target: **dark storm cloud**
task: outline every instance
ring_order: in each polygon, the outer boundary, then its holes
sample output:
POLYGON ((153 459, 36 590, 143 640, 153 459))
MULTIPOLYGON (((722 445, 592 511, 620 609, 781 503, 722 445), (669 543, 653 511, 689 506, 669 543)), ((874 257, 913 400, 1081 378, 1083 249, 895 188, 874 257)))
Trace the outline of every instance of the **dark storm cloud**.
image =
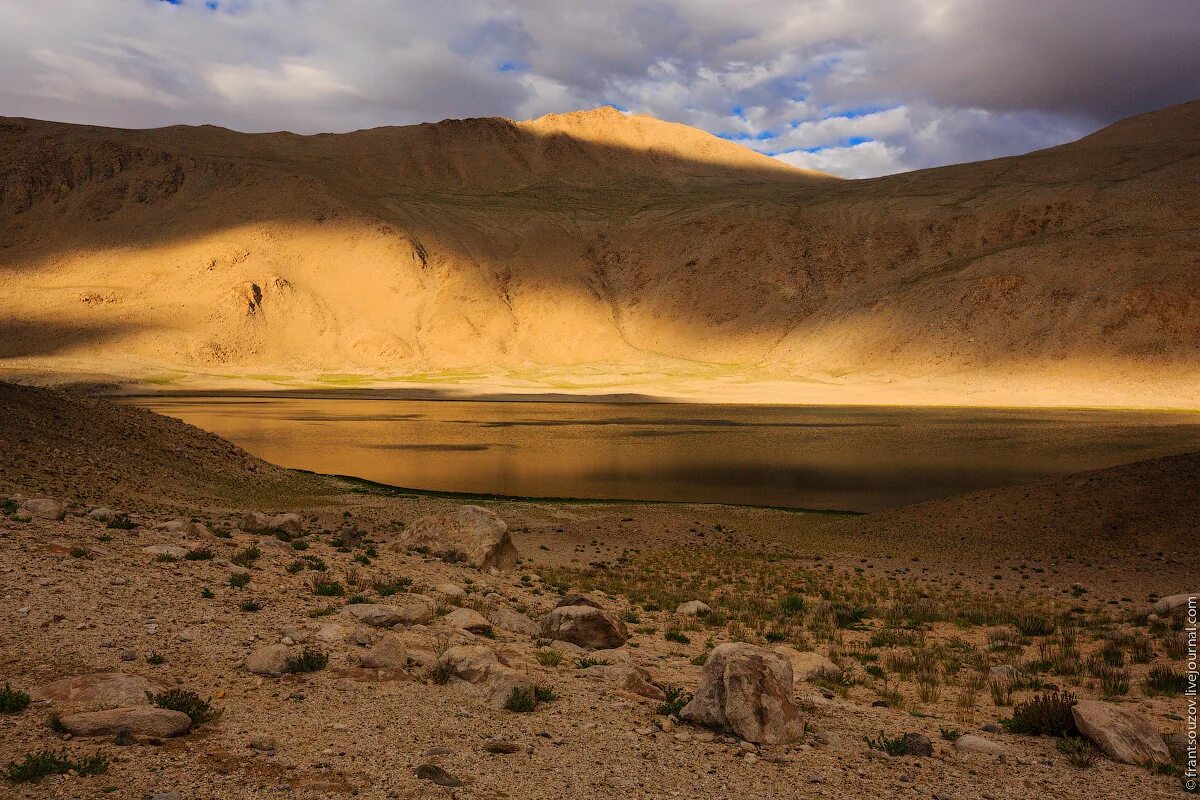
POLYGON ((73 0, 68 14, 60 4, 0 0, 0 113, 132 127, 184 123, 214 123, 245 130, 335 131, 461 116, 499 115, 522 118, 608 103, 705 128, 799 165, 859 176, 1023 151, 1071 139, 1118 118, 1200 96, 1200 3, 1195 0, 874 0, 608 1, 604 3, 481 0, 429 3, 412 0, 219 0, 215 4, 191 0, 73 0))

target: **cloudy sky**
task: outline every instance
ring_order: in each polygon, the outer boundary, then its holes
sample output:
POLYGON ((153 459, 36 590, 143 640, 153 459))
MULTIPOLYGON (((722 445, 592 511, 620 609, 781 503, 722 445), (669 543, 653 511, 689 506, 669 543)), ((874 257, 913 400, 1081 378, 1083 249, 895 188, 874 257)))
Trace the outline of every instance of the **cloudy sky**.
POLYGON ((0 0, 0 114, 128 127, 211 123, 246 131, 339 131, 456 117, 500 115, 518 119, 606 104, 700 127, 798 165, 857 178, 1021 152, 1069 140, 1128 115, 1200 97, 1200 0, 422 0, 0 0))

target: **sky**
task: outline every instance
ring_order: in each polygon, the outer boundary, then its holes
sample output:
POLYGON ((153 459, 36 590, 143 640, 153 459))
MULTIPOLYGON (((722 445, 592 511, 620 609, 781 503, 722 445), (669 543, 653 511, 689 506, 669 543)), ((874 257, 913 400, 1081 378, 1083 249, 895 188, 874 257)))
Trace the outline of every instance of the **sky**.
POLYGON ((848 177, 864 177, 1019 153, 1072 140, 1118 119, 1200 97, 1200 0, 475 0, 0 0, 0 115, 126 127, 208 123, 245 131, 333 132, 461 117, 498 116, 520 119, 605 105, 693 125, 791 163, 848 177))

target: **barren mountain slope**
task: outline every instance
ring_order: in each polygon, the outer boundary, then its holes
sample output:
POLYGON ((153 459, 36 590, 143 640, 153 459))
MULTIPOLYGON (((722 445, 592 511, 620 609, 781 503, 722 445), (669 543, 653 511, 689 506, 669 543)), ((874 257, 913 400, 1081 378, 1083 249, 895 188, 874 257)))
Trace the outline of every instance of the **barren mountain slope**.
POLYGON ((172 369, 212 375, 358 373, 384 379, 440 370, 509 375, 567 387, 586 373, 668 393, 687 382, 720 395, 732 380, 770 386, 770 398, 903 402, 1101 403, 1191 406, 1200 392, 1200 102, 1125 121, 1076 143, 1019 157, 863 181, 841 181, 797 170, 693 129, 605 109, 517 123, 496 119, 465 120, 337 135, 241 134, 210 127, 128 131, 18 120, 0 122, 0 287, 9 311, 0 322, 0 368, 136 376, 172 369))
MULTIPOLYGON (((913 540, 939 541, 956 560, 968 551, 979 563, 1038 546, 1056 547, 1069 558, 1105 560, 1118 549, 1186 563, 1191 575, 1197 567, 1191 548, 1185 545, 1200 526, 1200 454, 1194 452, 1143 461, 1024 484, 966 494, 867 515, 836 523, 832 533, 887 551, 902 550, 913 540)), ((1169 571, 1165 563, 1151 568, 1164 578, 1169 571)))

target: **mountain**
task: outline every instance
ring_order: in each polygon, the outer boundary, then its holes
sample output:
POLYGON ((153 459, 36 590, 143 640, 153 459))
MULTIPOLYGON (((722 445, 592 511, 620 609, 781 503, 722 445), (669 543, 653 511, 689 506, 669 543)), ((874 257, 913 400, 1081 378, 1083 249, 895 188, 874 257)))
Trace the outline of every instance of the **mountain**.
POLYGON ((624 386, 658 394, 800 401, 1194 406, 1200 387, 1200 113, 1199 101, 1128 119, 1071 144, 1016 157, 851 182, 800 170, 691 128, 605 108, 532 120, 470 119, 332 135, 244 134, 207 126, 124 130, 0 118, 0 292, 8 306, 0 324, 0 371, 24 375, 183 376, 201 382, 259 375, 298 382, 333 373, 354 380, 416 379, 591 390, 624 386))

